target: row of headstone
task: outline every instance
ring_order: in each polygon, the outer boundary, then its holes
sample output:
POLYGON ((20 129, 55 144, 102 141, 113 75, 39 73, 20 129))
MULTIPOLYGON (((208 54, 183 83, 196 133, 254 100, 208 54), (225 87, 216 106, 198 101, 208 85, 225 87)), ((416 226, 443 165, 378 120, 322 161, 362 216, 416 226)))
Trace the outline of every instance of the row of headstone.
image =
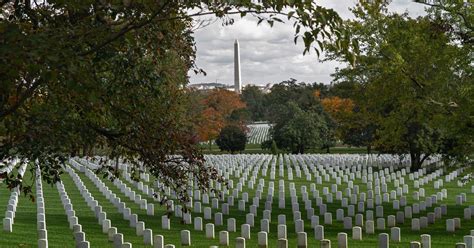
MULTIPOLYGON (((90 247, 90 243, 86 239, 86 233, 82 229, 82 225, 80 225, 78 219, 75 215, 75 211, 73 205, 64 189, 64 187, 61 183, 56 185, 59 192, 67 215, 70 227, 72 230, 75 241, 76 247, 86 248, 90 247)), ((67 166, 66 170, 73 180, 75 184, 81 195, 86 202, 90 209, 95 212, 95 217, 97 218, 97 211, 101 210, 102 208, 98 202, 92 195, 84 184, 81 178, 77 174, 71 167, 67 166)), ((70 161, 70 164, 77 169, 77 165, 70 161)), ((106 223, 110 223, 110 219, 109 221, 106 223)))
MULTIPOLYGON (((146 210, 148 216, 154 216, 154 210, 155 208, 153 203, 148 203, 146 199, 126 185, 120 178, 116 178, 113 182, 116 187, 123 193, 132 201, 139 205, 141 209, 146 210)), ((124 176, 127 181, 133 185, 134 185, 148 197, 152 197, 154 201, 158 201, 159 199, 153 197, 154 192, 153 188, 143 184, 143 182, 136 182, 132 180, 128 172, 124 171, 124 176)), ((82 161, 82 163, 89 167, 93 169, 98 167, 99 165, 93 163, 88 161, 82 161)), ((144 177, 149 180, 149 176, 144 177)))
MULTIPOLYGON (((19 185, 12 190, 12 191, 8 202, 6 211, 5 212, 5 216, 3 220, 3 230, 6 232, 12 232, 13 230, 13 226, 16 212, 18 203, 19 193, 20 195, 19 189, 19 185)), ((18 177, 22 178, 23 177, 26 170, 27 164, 28 163, 22 163, 18 168, 18 177)), ((13 167, 17 167, 18 163, 13 165, 13 167)))
POLYGON ((38 243, 38 247, 41 248, 47 248, 48 246, 48 235, 46 221, 45 215, 46 217, 45 209, 43 193, 42 186, 42 182, 41 169, 39 164, 37 164, 36 167, 35 173, 36 173, 35 177, 36 191, 37 214, 37 221, 38 243))
MULTIPOLYGON (((223 174, 226 178, 229 178, 229 173, 228 175, 226 170, 230 168, 223 166, 219 166, 220 169, 224 169, 224 171, 221 170, 223 174)), ((254 169, 254 173, 258 173, 259 168, 260 170, 259 166, 254 166, 254 164, 248 166, 254 169)), ((234 176, 239 177, 241 170, 239 173, 237 168, 236 173, 234 173, 234 176)), ((224 156, 220 156, 225 158, 220 161, 220 162, 224 162, 225 165, 225 160, 223 160, 227 157, 224 156)), ((323 169, 323 170, 325 169, 321 166, 322 167, 317 167, 319 169, 323 169)), ((230 169, 230 174, 232 174, 233 169, 230 169)), ((263 168, 262 171, 267 171, 266 170, 267 168, 263 168)), ((264 172, 262 172, 262 175, 266 175, 266 173, 264 172)), ((236 164, 230 164, 229 167, 234 165, 236 164)), ((238 163, 238 165, 242 165, 242 163, 238 163)), ((283 169, 282 165, 281 167, 280 165, 281 169, 283 169)), ((283 171, 280 171, 280 175, 282 172, 283 171)), ((244 174, 247 173, 249 172, 244 172, 244 174)), ((274 164, 271 166, 274 167, 274 164)), ((210 160, 208 159, 207 159, 208 161, 210 160)), ((300 165, 298 164, 297 164, 298 166, 300 165)), ((317 168, 316 167, 312 167, 315 168, 317 168)), ((255 175, 256 174, 252 175, 255 176, 255 175)), ((214 157, 209 157, 212 158, 214 157)), ((223 163, 218 163, 221 164, 223 163)), ((249 180, 252 181, 254 180, 249 180)), ((208 158, 207 156, 206 158, 208 158)), ((213 164, 212 162, 211 164, 213 164)), ((272 180, 274 180, 273 178, 272 180)), ((291 178, 291 175, 290 176, 291 178)))
POLYGON ((271 126, 268 124, 265 123, 261 124, 251 124, 246 126, 250 129, 247 135, 247 139, 249 144, 260 144, 269 139, 269 131, 271 126))
MULTIPOLYGON (((390 223, 392 219, 396 221, 398 215, 399 217, 403 216, 403 219, 412 217, 406 217, 411 215, 406 213, 412 212, 413 214, 417 208, 416 205, 410 206, 406 206, 406 203, 401 203, 403 202, 405 198, 401 197, 399 202, 397 199, 398 203, 394 203, 394 209, 400 208, 400 206, 405 206, 405 210, 402 215, 397 213, 397 216, 395 216, 391 217, 393 218, 388 218, 387 222, 390 223), (407 210, 411 208, 409 207, 413 207, 412 210, 407 210)), ((223 213, 228 212, 228 210, 226 211, 227 207, 232 206, 232 202, 234 202, 233 198, 236 197, 236 191, 237 193, 241 192, 242 185, 240 181, 237 185, 237 188, 233 191, 232 195, 227 198, 227 203, 223 204, 223 208, 222 211, 223 213)), ((299 215, 301 219, 301 215, 301 213, 293 206, 296 206, 297 200, 296 193, 289 193, 292 194, 292 205, 293 213, 294 217, 299 215)), ((382 210, 379 210, 382 214, 380 214, 376 213, 376 214, 378 218, 376 224, 377 222, 377 228, 381 230, 385 228, 378 228, 380 225, 380 227, 385 226, 385 219, 379 217, 383 216, 383 207, 382 210)), ((417 175, 412 177, 414 178, 412 179, 418 178, 418 184, 426 183, 425 182, 426 180, 420 177, 425 172, 421 172, 417 175)), ((376 192, 380 191, 382 192, 386 190, 382 189, 387 186, 383 186, 383 177, 378 181, 382 188, 381 189, 377 188, 378 186, 374 189, 376 192)), ((240 207, 241 211, 245 211, 245 204, 246 200, 239 200, 238 202, 238 206, 244 206, 244 207, 240 207)), ((326 219, 328 220, 324 222, 328 222, 332 223, 332 218, 330 214, 331 213, 324 213, 325 221, 326 219)), ((220 223, 223 223, 222 217, 222 213, 215 213, 217 214, 213 216, 219 217, 215 219, 220 219, 216 222, 220 223)), ((430 206, 434 202, 432 196, 428 198, 427 199, 424 205, 428 205, 426 202, 431 202, 430 206)), ((400 186, 400 183, 404 184, 403 183, 401 179, 403 179, 402 177, 398 182, 394 180, 394 185, 398 184, 400 186)), ((377 185, 377 179, 371 178, 366 178, 370 181, 374 181, 376 185, 377 185)), ((337 187, 335 191, 331 193, 336 193, 336 199, 339 200, 337 194, 337 193, 342 191, 337 191, 337 187)), ((434 183, 439 185, 438 186, 438 187, 443 186, 442 185, 439 180, 434 183)), ((404 193, 404 192, 403 187, 404 187, 407 188, 406 184, 402 187, 398 187, 401 188, 400 192, 404 193)), ((370 218, 369 216, 373 216, 373 211, 372 214, 367 214, 368 218, 366 219, 373 219, 373 217, 370 218)), ((247 215, 251 218, 257 215, 253 213, 250 213, 254 215, 247 215)), ((428 177, 427 181, 431 181, 436 177, 434 177, 430 179, 428 177)), ((416 225, 416 219, 411 221, 413 222, 415 227, 416 225)), ((295 188, 290 186, 290 192, 295 188)), ((396 192, 395 197, 399 196, 398 195, 398 192, 396 192)), ((422 204, 418 204, 418 208, 421 206, 419 205, 424 206, 422 204)), ((419 221, 423 222, 422 216, 419 221)), ((418 195, 423 195, 418 192, 417 191, 418 195)), ((405 189, 405 193, 409 192, 405 189)), ((270 214, 271 214, 271 210, 268 210, 270 214)), ((177 211, 174 213, 178 213, 181 211, 177 211)), ((339 185, 336 182, 335 186, 339 185)), ((358 202, 357 205, 360 205, 360 202, 358 202)), ((442 200, 442 197, 438 198, 442 200)), ((254 208, 258 206, 256 204, 254 208)), ((191 219, 189 215, 188 219, 191 219)), ((372 223, 375 224, 374 220, 372 223)), ((421 192, 422 188, 421 187, 420 192, 421 192)), ((408 175, 412 175, 414 174, 410 174, 408 175)), ((382 206, 378 206, 376 207, 380 207, 382 206)), ((300 219, 296 219, 296 220, 300 220, 300 219)), ((246 222, 250 222, 252 221, 248 221, 246 222)), ((241 179, 238 180, 241 181, 241 179)), ((397 180, 399 179, 394 179, 397 180)), ((201 206, 197 207, 198 208, 201 206)), ((398 221, 401 222, 403 221, 398 221)), ((436 185, 435 186, 436 189, 436 185)))
MULTIPOLYGON (((127 208, 125 203, 121 201, 119 197, 112 193, 112 192, 92 171, 87 168, 82 167, 83 172, 94 184, 99 191, 117 208, 119 212, 123 214, 124 220, 128 220, 130 223, 130 227, 135 228, 136 234, 138 236, 142 236, 145 245, 153 245, 154 241, 154 238, 152 229, 146 229, 145 222, 139 220, 137 214, 133 214, 130 208, 127 208)), ((96 206, 93 210, 100 224, 102 225, 102 229, 104 233, 108 233, 109 237, 109 240, 113 241, 116 246, 124 245, 124 244, 128 245, 128 243, 123 241, 123 236, 121 233, 117 233, 117 228, 111 226, 111 221, 106 218, 106 213, 102 211, 102 206, 96 206)), ((72 162, 76 168, 81 168, 81 164, 72 162)), ((81 179, 71 169, 70 171, 76 175, 76 178, 81 179)), ((163 245, 163 242, 158 243, 163 245)))
MULTIPOLYGON (((403 203, 400 205, 405 205, 403 203)), ((230 184, 232 185, 232 183, 230 184)), ((240 205, 242 205, 241 203, 240 205)), ((403 178, 402 177, 402 179, 403 179, 403 178)), ((406 185, 405 184, 405 186, 406 186, 406 185)), ((231 187, 232 187, 233 186, 231 186, 231 187)), ((402 199, 403 201, 403 198, 402 199)))
MULTIPOLYGON (((241 207, 243 205, 242 201, 240 201, 239 204, 241 207)), ((228 212, 224 210, 223 210, 223 212, 228 212)), ((404 205, 403 202, 402 205, 404 205)), ((231 203, 230 205, 232 205, 231 203)), ((403 178, 402 177, 402 179, 403 179, 403 178)), ((234 192, 235 192, 235 191, 234 190, 234 192)), ((229 198, 230 198, 230 197, 229 196, 229 198)), ((402 199, 403 201, 403 198, 402 199)))

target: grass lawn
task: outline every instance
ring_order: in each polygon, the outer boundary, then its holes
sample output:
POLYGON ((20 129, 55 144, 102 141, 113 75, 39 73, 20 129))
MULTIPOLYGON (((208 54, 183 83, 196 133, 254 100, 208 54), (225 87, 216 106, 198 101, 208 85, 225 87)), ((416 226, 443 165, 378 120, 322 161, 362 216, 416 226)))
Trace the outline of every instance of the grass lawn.
MULTIPOLYGON (((337 146, 330 148, 330 154, 367 154, 367 147, 353 147, 341 146, 337 146)), ((269 154, 272 152, 269 150, 265 150, 261 149, 261 144, 246 144, 246 147, 244 151, 240 152, 240 154, 269 154)), ((211 148, 208 144, 200 144, 201 151, 205 154, 228 154, 228 152, 220 150, 216 144, 212 144, 211 148)), ((326 149, 314 149, 312 150, 308 150, 307 153, 310 154, 314 153, 327 154, 326 149)), ((376 151, 372 151, 372 153, 376 153, 376 151)))

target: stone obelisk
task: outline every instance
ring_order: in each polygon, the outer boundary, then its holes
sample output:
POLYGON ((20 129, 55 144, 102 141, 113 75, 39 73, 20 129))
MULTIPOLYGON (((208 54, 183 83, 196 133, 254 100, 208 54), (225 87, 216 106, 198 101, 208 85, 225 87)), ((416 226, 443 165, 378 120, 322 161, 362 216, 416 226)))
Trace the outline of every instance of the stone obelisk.
POLYGON ((234 47, 234 88, 236 93, 240 94, 242 85, 241 84, 241 78, 240 61, 240 57, 239 44, 237 40, 235 40, 234 47))

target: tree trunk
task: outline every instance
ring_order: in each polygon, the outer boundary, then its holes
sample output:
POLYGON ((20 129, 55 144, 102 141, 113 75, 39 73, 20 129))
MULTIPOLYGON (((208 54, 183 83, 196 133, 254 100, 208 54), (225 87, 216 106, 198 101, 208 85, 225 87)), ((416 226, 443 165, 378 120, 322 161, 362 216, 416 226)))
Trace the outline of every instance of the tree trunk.
POLYGON ((305 151, 304 146, 305 145, 299 145, 298 148, 298 153, 300 154, 304 154, 304 149, 305 151))
POLYGON ((326 153, 330 154, 328 153, 330 153, 330 147, 328 145, 326 148, 326 153))
POLYGON ((369 145, 371 144, 367 145, 367 154, 369 154, 370 156, 371 152, 371 145, 369 145))
POLYGON ((416 152, 410 152, 411 164, 411 172, 414 172, 420 169, 421 167, 422 162, 420 158, 420 154, 416 152))
POLYGON ((87 156, 87 152, 88 148, 86 144, 84 144, 83 147, 82 151, 82 155, 83 157, 87 156))
POLYGON ((119 158, 117 155, 115 163, 115 172, 118 173, 119 169, 119 158))

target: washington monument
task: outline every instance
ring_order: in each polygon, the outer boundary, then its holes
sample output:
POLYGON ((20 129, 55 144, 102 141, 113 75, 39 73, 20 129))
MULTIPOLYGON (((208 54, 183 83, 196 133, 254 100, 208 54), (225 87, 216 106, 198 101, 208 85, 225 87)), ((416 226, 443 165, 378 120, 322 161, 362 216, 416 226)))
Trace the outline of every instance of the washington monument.
POLYGON ((238 40, 235 40, 234 47, 234 88, 236 93, 240 94, 241 92, 242 85, 241 83, 241 79, 240 60, 240 56, 239 45, 238 40))

